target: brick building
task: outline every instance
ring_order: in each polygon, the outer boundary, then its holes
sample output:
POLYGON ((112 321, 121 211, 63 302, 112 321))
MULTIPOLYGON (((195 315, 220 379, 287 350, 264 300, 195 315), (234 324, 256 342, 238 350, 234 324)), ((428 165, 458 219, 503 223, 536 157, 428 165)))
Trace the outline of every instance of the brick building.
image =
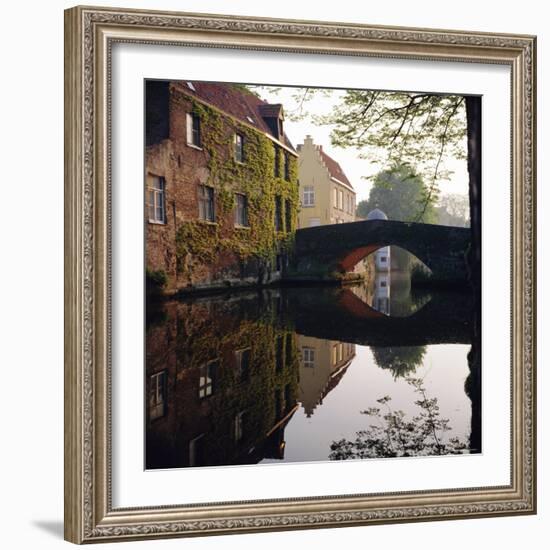
POLYGON ((276 295, 265 293, 261 311, 253 300, 230 301, 222 297, 205 301, 166 301, 155 312, 152 307, 148 312, 146 330, 146 469, 258 463, 265 458, 280 459, 284 458, 284 429, 298 407, 299 383, 299 360, 295 333, 266 322, 266 317, 274 318, 280 306, 276 295))
POLYGON ((146 191, 145 196, 146 260, 148 287, 162 286, 165 292, 270 283, 281 277, 285 268, 287 254, 296 228, 299 199, 298 192, 297 153, 283 131, 284 115, 282 105, 267 103, 242 86, 216 83, 173 81, 146 81, 146 191))

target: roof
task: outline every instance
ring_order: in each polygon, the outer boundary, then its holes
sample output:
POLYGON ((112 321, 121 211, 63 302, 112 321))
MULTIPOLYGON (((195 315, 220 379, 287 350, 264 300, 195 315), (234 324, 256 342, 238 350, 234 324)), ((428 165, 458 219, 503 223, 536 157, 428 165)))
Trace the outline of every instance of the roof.
MULTIPOLYGON (((263 117, 282 116, 282 104, 270 104, 258 97, 252 92, 239 85, 224 83, 215 83, 196 81, 177 81, 173 83, 187 95, 193 96, 213 106, 246 124, 254 127, 273 138, 277 139, 263 117)), ((283 132, 283 138, 279 141, 295 153, 295 149, 287 135, 283 132)))
POLYGON ((388 220, 388 218, 386 214, 381 210, 377 208, 376 208, 367 214, 367 220, 388 220))
POLYGON ((346 175, 337 161, 336 161, 326 153, 323 150, 321 146, 319 146, 318 150, 324 163, 326 166, 332 178, 334 178, 343 183, 354 189, 351 183, 348 179, 346 175))

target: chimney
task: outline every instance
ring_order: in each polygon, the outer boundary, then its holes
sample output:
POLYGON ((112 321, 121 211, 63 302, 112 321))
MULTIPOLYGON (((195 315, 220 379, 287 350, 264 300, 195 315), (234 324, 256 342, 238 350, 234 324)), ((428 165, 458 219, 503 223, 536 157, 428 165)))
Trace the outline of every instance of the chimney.
POLYGON ((314 146, 314 142, 312 136, 307 134, 304 140, 304 147, 310 147, 314 146))

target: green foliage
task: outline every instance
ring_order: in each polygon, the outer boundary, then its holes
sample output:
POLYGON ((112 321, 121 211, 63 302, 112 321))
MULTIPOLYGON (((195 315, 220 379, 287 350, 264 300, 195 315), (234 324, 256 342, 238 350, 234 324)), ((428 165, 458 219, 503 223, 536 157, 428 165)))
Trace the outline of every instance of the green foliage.
POLYGON ((432 278, 432 273, 424 264, 420 263, 416 263, 412 266, 411 273, 411 282, 414 283, 429 282, 432 278))
MULTIPOLYGON (((410 164, 425 181, 430 199, 436 199, 440 182, 449 179, 452 173, 447 166, 447 160, 455 159, 462 160, 467 158, 467 130, 466 101, 463 96, 429 94, 429 93, 356 90, 337 91, 304 87, 294 88, 290 101, 285 101, 287 118, 291 120, 301 120, 309 116, 315 124, 332 126, 331 141, 334 146, 358 149, 360 157, 383 166, 398 163, 410 164), (325 114, 313 114, 315 99, 319 99, 315 106, 324 105, 325 114), (323 98, 334 96, 334 101, 324 101, 323 98)), ((280 93, 281 88, 255 87, 260 93, 264 90, 274 94, 280 93)))
MULTIPOLYGON (((199 379, 201 367, 213 360, 218 360, 214 378, 214 391, 202 404, 190 398, 183 383, 178 387, 181 393, 172 398, 174 407, 179 407, 183 426, 198 422, 206 416, 214 419, 204 441, 207 464, 214 465, 237 463, 252 446, 260 445, 264 441, 266 434, 278 421, 275 395, 284 395, 286 386, 290 388, 290 401, 284 404, 288 410, 297 402, 299 359, 295 336, 292 331, 274 326, 274 319, 278 316, 274 301, 266 300, 263 310, 247 309, 246 300, 240 302, 220 298, 206 301, 183 301, 178 303, 176 311, 172 310, 166 324, 170 334, 177 334, 173 344, 179 364, 178 376, 186 380, 199 379), (235 350, 250 350, 249 364, 245 377, 236 367, 235 350), (244 433, 242 441, 235 443, 233 430, 235 415, 245 410, 244 433), (276 368, 276 343, 279 338, 283 340, 283 366, 276 368), (203 406, 207 400, 208 408, 203 406)), ((147 335, 149 346, 157 335, 151 330, 147 335)), ((163 357, 151 358, 162 363, 163 357)), ((148 368, 154 368, 153 362, 148 368)))
POLYGON ((414 221, 426 223, 434 223, 437 219, 434 205, 437 197, 435 193, 431 194, 421 178, 410 166, 403 164, 395 164, 389 168, 378 173, 375 177, 368 200, 360 202, 357 206, 357 215, 366 218, 369 212, 376 208, 380 208, 391 220, 409 222, 414 221))
POLYGON ((456 454, 461 454, 467 451, 467 443, 457 438, 447 438, 445 434, 451 430, 448 419, 441 418, 437 398, 428 398, 422 380, 417 378, 406 378, 407 383, 411 385, 420 398, 415 402, 420 412, 409 420, 402 410, 394 411, 389 404, 392 400, 388 395, 377 400, 377 403, 385 408, 385 412, 379 407, 373 407, 361 412, 377 421, 364 430, 357 432, 355 440, 342 439, 331 444, 329 459, 334 460, 341 460, 371 458, 404 457, 456 454))
POLYGON ((281 251, 289 250, 293 240, 299 201, 297 179, 298 168, 295 156, 289 155, 289 181, 284 179, 284 153, 279 156, 279 177, 274 176, 275 151, 274 144, 269 138, 247 126, 225 116, 215 109, 195 101, 192 110, 199 115, 201 120, 201 145, 206 155, 209 174, 208 184, 214 187, 216 196, 214 224, 198 220, 185 221, 178 228, 176 238, 177 267, 180 275, 190 276, 196 265, 213 262, 221 252, 232 252, 244 260, 254 257, 266 262, 274 262, 275 255, 281 251), (246 193, 247 199, 249 228, 233 228, 232 213, 235 206, 235 192, 246 193), (285 209, 288 204, 291 210, 291 226, 284 232, 276 232, 274 226, 275 196, 281 196, 285 209), (244 136, 244 162, 236 162, 233 153, 233 141, 235 131, 244 136), (231 227, 226 226, 229 219, 231 227))
POLYGON ((360 148, 362 157, 391 164, 396 162, 413 164, 422 176, 430 182, 429 187, 435 191, 440 180, 449 178, 450 172, 444 168, 444 159, 451 157, 462 159, 466 158, 466 117, 464 96, 448 96, 419 93, 347 90, 342 100, 329 115, 320 118, 319 122, 336 126, 331 135, 333 146, 360 148))
POLYGON ((426 346, 394 346, 390 347, 373 347, 372 352, 376 363, 380 368, 387 369, 391 371, 395 379, 409 376, 422 363, 426 350, 426 346))
POLYGON ((147 283, 160 288, 164 287, 167 283, 168 277, 164 270, 152 270, 146 267, 146 279, 147 283))

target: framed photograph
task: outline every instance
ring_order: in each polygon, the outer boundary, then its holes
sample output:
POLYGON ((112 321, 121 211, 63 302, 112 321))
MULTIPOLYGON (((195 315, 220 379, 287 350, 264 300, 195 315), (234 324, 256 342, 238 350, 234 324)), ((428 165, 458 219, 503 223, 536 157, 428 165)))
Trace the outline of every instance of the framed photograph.
POLYGON ((535 96, 536 38, 532 36, 100 8, 76 7, 65 11, 65 539, 82 543, 536 513, 535 352, 535 96))

